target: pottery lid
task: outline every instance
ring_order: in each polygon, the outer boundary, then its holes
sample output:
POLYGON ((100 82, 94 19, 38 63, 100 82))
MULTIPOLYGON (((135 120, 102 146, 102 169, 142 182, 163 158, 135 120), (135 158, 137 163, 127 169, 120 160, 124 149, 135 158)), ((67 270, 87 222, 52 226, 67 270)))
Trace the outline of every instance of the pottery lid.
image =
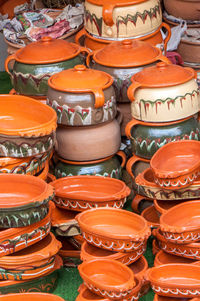
POLYGON ((161 50, 154 46, 146 42, 137 40, 124 40, 109 44, 103 48, 97 51, 93 55, 93 60, 99 64, 111 67, 133 67, 146 65, 154 62, 158 60, 162 60, 169 63, 168 59, 162 55, 161 50))
POLYGON ((54 39, 50 37, 46 36, 47 37, 44 37, 40 40, 36 42, 33 42, 29 44, 21 49, 18 50, 14 55, 15 60, 22 63, 29 64, 45 64, 59 62, 67 60, 72 58, 76 56, 80 53, 81 47, 76 44, 67 42, 67 41, 60 39, 54 39))

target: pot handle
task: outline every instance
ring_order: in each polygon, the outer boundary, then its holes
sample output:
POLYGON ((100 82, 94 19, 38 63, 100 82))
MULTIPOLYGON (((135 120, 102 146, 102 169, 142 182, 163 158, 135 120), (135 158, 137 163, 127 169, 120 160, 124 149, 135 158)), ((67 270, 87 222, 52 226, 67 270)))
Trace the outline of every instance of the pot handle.
POLYGON ((129 137, 129 140, 132 136, 131 135, 131 131, 132 127, 133 127, 139 124, 143 124, 141 122, 135 119, 131 119, 133 120, 129 121, 125 128, 125 133, 128 139, 129 137))
POLYGON ((5 61, 5 68, 6 72, 10 75, 11 79, 13 76, 9 69, 9 63, 14 60, 15 62, 16 56, 17 55, 13 54, 9 56, 8 56, 5 61))
POLYGON ((91 52, 92 51, 90 51, 86 59, 86 65, 89 69, 90 67, 90 63, 92 59, 92 58, 94 55, 95 54, 99 51, 97 50, 95 50, 91 52))
POLYGON ((124 167, 126 163, 127 158, 124 152, 123 151, 119 151, 115 154, 119 156, 120 156, 122 160, 121 167, 121 168, 125 168, 124 167))
POLYGON ((81 46, 79 41, 81 37, 85 36, 86 32, 84 28, 83 28, 76 34, 75 39, 75 43, 81 46))
POLYGON ((96 88, 92 89, 91 91, 94 95, 95 99, 95 108, 98 108, 103 107, 103 106, 105 102, 105 98, 103 90, 100 88, 98 88, 94 89, 96 88))
POLYGON ((133 212, 140 213, 139 210, 139 205, 142 200, 146 198, 140 195, 136 195, 133 200, 131 204, 131 205, 133 212))
POLYGON ((161 54, 156 58, 159 60, 167 64, 172 64, 172 63, 169 58, 161 54))
POLYGON ((103 19, 106 25, 111 27, 112 26, 114 25, 113 16, 113 10, 115 6, 116 5, 110 4, 105 4, 103 7, 103 14, 102 12, 103 19))
POLYGON ((129 174, 132 178, 134 181, 135 177, 132 172, 132 166, 137 162, 141 160, 139 159, 141 158, 137 157, 134 156, 130 158, 127 162, 126 169, 129 174))
POLYGON ((50 183, 56 180, 56 178, 53 174, 49 173, 48 173, 47 177, 48 181, 48 183, 50 183))
POLYGON ((80 50, 80 52, 83 53, 87 53, 89 55, 91 53, 86 47, 82 47, 81 45, 80 50))
POLYGON ((171 29, 169 25, 167 23, 163 22, 162 23, 162 27, 164 27, 167 31, 167 35, 164 41, 164 50, 166 54, 167 48, 167 44, 169 40, 171 37, 171 29))
POLYGON ((128 98, 133 102, 135 100, 134 93, 135 95, 135 90, 141 87, 142 86, 141 83, 134 81, 133 81, 131 85, 128 87, 127 94, 128 98))

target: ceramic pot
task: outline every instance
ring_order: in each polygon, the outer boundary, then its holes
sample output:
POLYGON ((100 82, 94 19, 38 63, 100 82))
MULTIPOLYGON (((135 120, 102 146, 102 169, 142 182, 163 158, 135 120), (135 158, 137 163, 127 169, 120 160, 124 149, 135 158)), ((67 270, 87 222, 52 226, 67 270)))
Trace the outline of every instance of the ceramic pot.
POLYGON ((200 131, 199 120, 195 117, 189 118, 184 120, 165 123, 149 123, 140 121, 133 119, 127 124, 126 129, 126 136, 130 139, 132 148, 132 152, 136 155, 150 160, 157 150, 168 143, 181 140, 200 140, 200 131))
POLYGON ((153 201, 150 199, 140 195, 136 194, 131 204, 131 205, 133 212, 140 214, 146 209, 151 206, 153 205, 153 201))
POLYGON ((54 187, 55 193, 54 203, 60 208, 77 211, 82 211, 94 208, 103 207, 107 207, 122 208, 124 205, 128 196, 130 193, 130 189, 126 186, 124 182, 113 178, 82 175, 83 176, 75 176, 62 178, 55 181, 50 184, 54 187))
POLYGON ((160 226, 163 236, 168 240, 172 242, 176 242, 177 244, 181 244, 181 243, 185 244, 195 242, 200 239, 200 234, 198 218, 199 214, 200 206, 200 201, 189 201, 178 205, 170 209, 160 217, 160 226))
POLYGON ((154 228, 155 228, 159 227, 160 223, 160 220, 156 210, 154 206, 155 205, 151 206, 145 209, 144 210, 141 214, 141 215, 147 222, 149 226, 149 227, 154 228))
POLYGON ((169 63, 171 62, 168 59, 162 55, 161 50, 149 44, 149 43, 137 40, 123 40, 109 44, 102 49, 90 54, 87 59, 88 66, 91 66, 91 68, 106 72, 111 75, 114 79, 114 84, 116 95, 117 102, 130 102, 127 96, 127 90, 131 82, 131 77, 136 73, 140 71, 144 68, 154 65, 157 61, 163 61, 169 63))
POLYGON ((0 156, 11 157, 18 157, 18 158, 35 156, 41 154, 51 151, 55 142, 56 116, 55 110, 31 98, 17 95, 0 95, 0 108, 2 116, 0 124, 0 156))
POLYGON ((71 161, 65 160, 59 157, 58 158, 58 162, 55 167, 54 173, 55 173, 56 178, 59 178, 71 176, 86 175, 91 175, 109 177, 119 179, 123 178, 122 177, 122 170, 125 165, 126 161, 126 156, 124 152, 120 150, 117 154, 106 158, 94 161, 82 162, 71 161), (120 163, 121 160, 121 165, 120 163))
POLYGON ((42 96, 47 94, 48 85, 47 84, 49 78, 54 74, 66 69, 73 68, 74 66, 83 62, 83 58, 81 56, 81 52, 89 52, 84 48, 82 48, 75 44, 59 39, 53 39, 50 37, 43 37, 42 39, 36 42, 31 43, 21 49, 17 50, 17 52, 10 56, 5 60, 5 70, 7 71, 11 78, 15 91, 20 94, 27 95, 42 96), (9 71, 9 65, 13 60, 14 62, 13 70, 9 71))
POLYGON ((126 39, 124 38, 144 36, 153 32, 158 29, 162 22, 162 14, 161 9, 160 2, 156 0, 138 1, 137 3, 128 1, 120 1, 116 3, 112 1, 100 1, 87 0, 85 3, 85 28, 89 33, 98 38, 98 37, 112 40, 117 38, 126 39))
POLYGON ((96 160, 110 156, 114 154, 119 150, 121 141, 120 130, 119 122, 115 119, 108 123, 96 125, 97 126, 73 127, 63 128, 59 127, 56 132, 57 142, 56 150, 59 156, 66 160, 77 161, 89 161, 96 160))
POLYGON ((42 293, 21 293, 19 294, 11 294, 4 296, 0 296, 0 300, 3 301, 26 301, 27 299, 30 301, 36 301, 40 300, 47 301, 64 301, 64 299, 58 296, 52 294, 42 293))
POLYGON ((0 280, 24 280, 33 279, 46 274, 54 269, 55 263, 55 256, 58 252, 61 247, 61 242, 57 241, 54 235, 51 232, 49 235, 39 242, 23 250, 17 252, 11 256, 6 256, 0 257, 0 263, 1 267, 0 274, 0 280))
POLYGON ((151 282, 151 286, 154 292, 162 296, 173 297, 185 297, 190 298, 200 296, 199 285, 200 266, 188 264, 167 264, 152 268, 147 271, 147 278, 151 282))
POLYGON ((62 247, 59 251, 59 255, 60 255, 63 261, 63 265, 66 267, 77 267, 82 262, 80 258, 81 251, 71 243, 69 239, 65 237, 60 236, 56 238, 62 243, 62 247))
POLYGON ((102 297, 102 296, 108 298, 112 300, 118 300, 123 297, 125 297, 129 295, 136 284, 132 270, 125 265, 118 261, 109 259, 97 259, 83 262, 78 268, 80 275, 84 282, 87 287, 94 293, 102 297), (112 276, 114 272, 115 277, 112 276))
POLYGON ((168 14, 172 15, 178 18, 180 18, 186 20, 199 20, 200 18, 200 4, 198 0, 164 0, 164 6, 168 14))
POLYGON ((112 77, 104 72, 88 69, 83 65, 77 65, 72 69, 66 70, 52 76, 48 82, 49 87, 47 97, 47 104, 55 109, 58 117, 58 124, 69 126, 83 126, 94 125, 113 120, 117 113, 116 101, 114 89, 112 85, 113 81, 112 77))
POLYGON ((82 232, 83 238, 89 243, 100 248, 117 252, 131 252, 140 248, 142 244, 146 241, 150 234, 150 230, 148 226, 146 221, 140 216, 136 214, 120 209, 112 208, 97 208, 95 209, 87 210, 77 215, 76 219, 78 222, 82 232))
POLYGON ((42 180, 38 178, 33 176, 9 174, 0 174, 0 189, 1 193, 0 202, 0 228, 14 228, 25 227, 33 224, 42 220, 48 214, 49 208, 49 202, 53 197, 53 187, 49 185, 42 180))
POLYGON ((153 172, 154 178, 155 183, 164 188, 171 190, 176 190, 190 186, 200 175, 200 162, 199 153, 200 141, 188 140, 173 142, 165 145, 156 152, 151 159, 150 164, 151 168, 153 172), (187 160, 185 159, 187 156, 187 160))
POLYGON ((137 119, 147 122, 167 122, 179 120, 196 114, 199 110, 199 92, 197 83, 195 79, 196 75, 195 71, 191 68, 187 68, 172 64, 168 65, 162 62, 160 62, 155 66, 144 69, 132 77, 132 83, 127 90, 128 96, 132 103, 131 106, 132 116, 137 119))
POLYGON ((189 264, 199 264, 199 261, 194 260, 169 254, 161 250, 157 253, 157 254, 154 261, 154 266, 156 267, 165 264, 174 264, 178 263, 189 264))
POLYGON ((155 184, 152 169, 148 168, 145 170, 137 176, 135 180, 137 185, 138 191, 140 195, 153 199, 170 201, 177 200, 181 200, 180 201, 184 199, 186 200, 193 199, 198 199, 200 196, 200 181, 199 177, 195 182, 194 180, 193 184, 188 187, 177 190, 169 190, 162 188, 156 184, 155 184))
MULTIPOLYGON (((200 64, 200 51, 199 34, 199 30, 197 29, 187 29, 187 30, 183 36, 182 35, 181 40, 178 46, 177 51, 181 56, 184 62, 188 63, 199 64, 200 64)), ((200 4, 198 4, 199 6, 199 19, 200 17, 200 4)))

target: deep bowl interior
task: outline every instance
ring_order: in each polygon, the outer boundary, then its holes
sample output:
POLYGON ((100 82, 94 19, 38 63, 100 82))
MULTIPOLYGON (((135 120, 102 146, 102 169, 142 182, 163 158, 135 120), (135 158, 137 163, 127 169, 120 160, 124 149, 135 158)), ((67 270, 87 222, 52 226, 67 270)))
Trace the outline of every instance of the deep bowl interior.
POLYGON ((164 210, 166 210, 166 211, 184 202, 187 202, 187 200, 182 200, 183 199, 179 200, 168 200, 170 201, 166 200, 166 201, 161 200, 157 200, 155 201, 156 205, 164 210))

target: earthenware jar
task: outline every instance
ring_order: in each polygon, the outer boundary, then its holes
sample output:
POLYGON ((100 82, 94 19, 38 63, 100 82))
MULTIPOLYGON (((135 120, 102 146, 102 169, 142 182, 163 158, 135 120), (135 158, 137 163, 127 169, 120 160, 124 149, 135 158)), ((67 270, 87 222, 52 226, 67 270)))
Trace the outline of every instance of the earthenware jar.
MULTIPOLYGON (((200 43, 199 39, 200 29, 195 29, 189 28, 191 29, 187 29, 184 34, 181 38, 181 40, 178 46, 177 51, 181 56, 184 62, 189 63, 196 64, 200 65, 200 43)), ((199 5, 199 19, 200 17, 200 2, 199 5)))
POLYGON ((48 87, 47 82, 50 76, 61 71, 66 69, 73 68, 74 66, 83 62, 83 58, 80 56, 81 52, 89 52, 84 48, 82 48, 76 44, 70 43, 61 39, 53 39, 50 37, 43 37, 42 39, 36 42, 31 43, 19 50, 14 54, 8 57, 5 62, 5 68, 11 77, 13 86, 17 93, 26 95, 30 95, 39 96, 46 95, 48 87), (12 72, 9 69, 9 63, 13 61, 15 61, 12 72))
POLYGON ((197 0, 164 0, 164 6, 167 12, 171 15, 178 18, 191 21, 194 20, 198 21, 200 18, 200 2, 197 0))
POLYGON ((196 73, 193 69, 171 64, 167 65, 165 62, 160 62, 155 66, 144 69, 132 77, 132 83, 128 90, 128 98, 132 101, 131 108, 133 117, 142 121, 151 122, 167 122, 182 119, 193 115, 199 111, 200 103, 200 99, 198 87, 196 80, 196 73))
POLYGON ((153 32, 158 29, 162 22, 162 14, 161 10, 160 1, 156 0, 150 0, 144 1, 140 0, 136 1, 125 0, 121 0, 117 2, 111 0, 107 1, 101 0, 87 0, 85 3, 85 28, 89 33, 95 37, 100 38, 108 39, 112 40, 117 38, 126 39, 124 38, 144 36, 153 32))
POLYGON ((151 123, 139 121, 133 118, 126 126, 126 136, 130 139, 132 148, 132 152, 136 155, 147 159, 151 159, 155 152, 164 145, 171 142, 175 141, 184 140, 200 140, 200 128, 199 121, 196 116, 190 117, 180 121, 169 122, 163 123, 151 123))
POLYGON ((55 111, 51 108, 31 98, 17 95, 0 95, 0 110, 2 116, 0 122, 0 156, 24 158, 22 157, 29 157, 45 153, 51 151, 55 142, 55 132, 57 125, 57 119, 55 111))
POLYGON ((51 294, 39 293, 35 293, 29 293, 11 294, 4 296, 0 296, 0 300, 3 301, 28 301, 26 300, 32 301, 36 301, 40 299, 40 300, 47 301, 64 301, 64 299, 58 296, 51 294))
POLYGON ((121 142, 120 127, 119 122, 115 119, 110 122, 92 126, 76 127, 59 127, 56 132, 57 141, 56 150, 59 156, 66 160, 77 161, 89 161, 96 160, 110 156, 114 154, 119 150, 121 142))
POLYGON ((104 72, 89 69, 82 65, 77 65, 72 69, 66 70, 54 75, 49 79, 48 84, 49 86, 47 98, 47 104, 55 109, 58 117, 58 124, 69 126, 87 126, 102 123, 113 120, 115 118, 117 111, 115 94, 113 86, 113 80, 111 76, 104 72))
POLYGON ((54 173, 55 173, 56 178, 67 177, 67 176, 86 175, 91 175, 109 177, 119 179, 121 179, 122 175, 122 170, 125 165, 126 161, 126 156, 124 152, 123 151, 119 151, 114 155, 109 157, 94 161, 83 162, 69 161, 63 159, 59 157, 58 160, 59 160, 55 167, 54 173))
POLYGON ((91 68, 103 71, 109 73, 114 79, 114 84, 116 95, 117 102, 129 102, 127 95, 127 90, 131 82, 131 77, 136 73, 140 71, 145 67, 148 67, 153 65, 160 60, 169 63, 168 59, 162 55, 161 50, 145 42, 136 40, 125 40, 113 43, 91 54, 88 58, 88 65, 90 64, 91 68), (92 60, 90 62, 89 59, 91 56, 92 60))

